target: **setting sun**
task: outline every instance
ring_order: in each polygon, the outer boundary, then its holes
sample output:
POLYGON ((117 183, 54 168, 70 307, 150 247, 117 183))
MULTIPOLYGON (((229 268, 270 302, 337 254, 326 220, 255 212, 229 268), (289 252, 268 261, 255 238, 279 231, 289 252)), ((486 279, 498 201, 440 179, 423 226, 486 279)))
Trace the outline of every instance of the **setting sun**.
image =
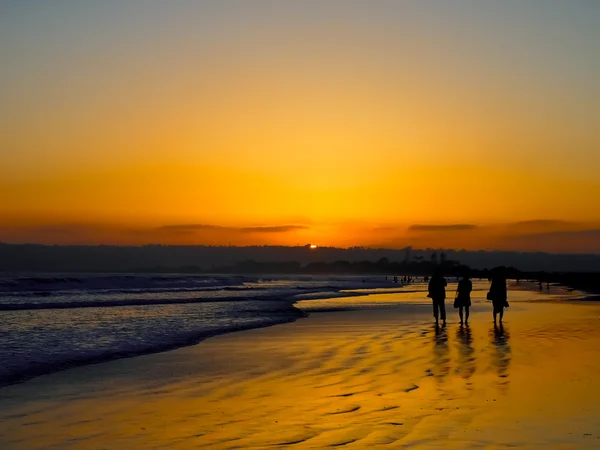
POLYGON ((600 437, 600 213, 600 25, 600 0, 359 0, 0 1, 0 317, 0 450, 131 448, 345 448, 590 448, 600 437))
POLYGON ((224 5, 229 2, 183 2, 176 7, 152 3, 141 18, 132 4, 95 2, 82 8, 56 7, 52 21, 44 10, 15 5, 2 9, 0 51, 7 58, 0 76, 4 124, 0 139, 1 243, 147 245, 292 245, 317 239, 335 247, 362 246, 378 248, 433 247, 569 252, 600 251, 597 167, 600 163, 598 118, 598 33, 594 6, 581 1, 566 15, 558 5, 544 16, 529 1, 513 8, 457 0, 458 5, 416 2, 380 2, 363 10, 363 1, 336 8, 316 2, 249 2, 243 9, 224 5), (497 22, 500 9, 514 29, 510 34, 497 22), (568 65, 555 56, 569 55, 568 65), (160 34, 149 24, 160 24, 160 34))

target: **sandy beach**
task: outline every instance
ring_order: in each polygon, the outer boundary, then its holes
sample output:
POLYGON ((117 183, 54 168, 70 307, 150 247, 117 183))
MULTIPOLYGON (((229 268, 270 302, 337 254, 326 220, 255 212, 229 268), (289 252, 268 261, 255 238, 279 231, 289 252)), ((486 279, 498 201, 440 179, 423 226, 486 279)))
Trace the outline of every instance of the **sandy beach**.
POLYGON ((345 311, 315 312, 297 322, 213 337, 195 346, 162 353, 72 369, 0 389, 0 448, 5 449, 67 448, 72 449, 205 448, 391 448, 527 448, 552 449, 595 448, 600 447, 600 336, 598 329, 599 305, 588 303, 517 302, 508 310, 503 328, 494 328, 488 304, 475 304, 469 327, 460 327, 455 311, 450 306, 448 326, 437 329, 433 326, 429 305, 409 304, 345 311))

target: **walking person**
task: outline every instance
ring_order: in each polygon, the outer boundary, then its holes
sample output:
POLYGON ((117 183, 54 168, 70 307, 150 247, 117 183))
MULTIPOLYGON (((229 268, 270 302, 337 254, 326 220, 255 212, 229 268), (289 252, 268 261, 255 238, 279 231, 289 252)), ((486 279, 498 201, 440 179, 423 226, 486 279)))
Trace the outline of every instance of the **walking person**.
POLYGON ((507 295, 506 276, 503 268, 497 268, 492 271, 491 286, 486 298, 492 301, 493 307, 493 311, 494 323, 497 324, 497 317, 499 314, 499 321, 501 324, 503 320, 504 308, 509 306, 507 299, 507 295))
POLYGON ((433 305, 433 314, 436 321, 436 326, 439 322, 437 320, 441 319, 445 327, 446 323, 446 312, 445 307, 446 289, 447 283, 442 274, 441 268, 437 267, 429 282, 428 287, 429 294, 427 295, 432 299, 433 305))
POLYGON ((472 283, 470 279, 470 276, 467 270, 464 271, 462 279, 458 283, 456 296, 454 302, 454 307, 459 309, 460 324, 463 325, 463 308, 464 310, 464 324, 468 324, 469 314, 469 309, 471 305, 471 299, 470 297, 472 289, 472 283))

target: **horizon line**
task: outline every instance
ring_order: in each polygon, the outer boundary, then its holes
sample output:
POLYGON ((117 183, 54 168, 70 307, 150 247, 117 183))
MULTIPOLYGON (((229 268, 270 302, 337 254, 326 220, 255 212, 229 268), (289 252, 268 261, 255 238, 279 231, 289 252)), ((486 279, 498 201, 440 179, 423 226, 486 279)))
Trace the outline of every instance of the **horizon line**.
POLYGON ((487 253, 503 253, 536 254, 566 256, 600 256, 600 253, 555 252, 547 251, 503 250, 497 249, 488 250, 484 249, 474 249, 438 248, 429 247, 425 248, 417 248, 410 246, 398 248, 366 246, 337 247, 320 245, 315 248, 310 248, 311 244, 309 243, 301 245, 262 245, 258 244, 248 245, 220 245, 198 244, 167 244, 153 243, 134 245, 104 244, 53 244, 31 243, 26 242, 22 243, 18 243, 0 242, 0 246, 29 246, 52 247, 106 247, 129 248, 160 247, 191 247, 214 248, 263 248, 267 247, 276 248, 286 248, 291 249, 306 248, 313 253, 323 249, 338 250, 363 250, 386 251, 394 251, 394 252, 410 250, 420 252, 452 252, 459 253, 463 252, 478 253, 482 252, 487 253))

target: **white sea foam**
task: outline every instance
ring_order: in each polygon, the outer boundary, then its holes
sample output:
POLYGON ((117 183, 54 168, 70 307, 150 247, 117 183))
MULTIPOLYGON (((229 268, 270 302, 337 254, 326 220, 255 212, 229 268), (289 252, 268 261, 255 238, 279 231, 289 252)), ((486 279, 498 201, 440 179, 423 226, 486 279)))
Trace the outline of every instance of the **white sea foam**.
POLYGON ((299 299, 346 297, 360 294, 342 291, 363 288, 398 287, 380 277, 365 279, 354 277, 326 277, 294 276, 247 277, 224 275, 101 275, 62 274, 6 277, 0 278, 0 307, 3 317, 0 333, 0 385, 73 366, 169 349, 198 342, 208 336, 243 329, 267 326, 297 319, 305 314, 292 305, 299 299))

